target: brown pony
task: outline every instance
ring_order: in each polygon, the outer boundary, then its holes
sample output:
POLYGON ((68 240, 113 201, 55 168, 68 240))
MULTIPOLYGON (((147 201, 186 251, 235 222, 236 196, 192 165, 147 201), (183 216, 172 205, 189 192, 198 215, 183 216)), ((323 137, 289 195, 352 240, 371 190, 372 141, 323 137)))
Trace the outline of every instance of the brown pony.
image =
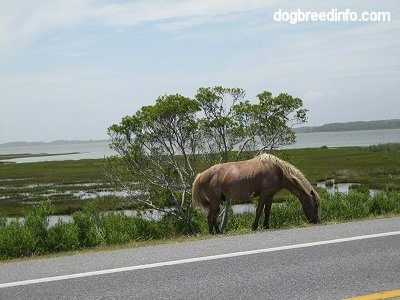
POLYGON ((192 186, 192 202, 199 205, 208 210, 208 214, 207 219, 210 233, 220 233, 220 229, 217 225, 217 218, 219 213, 221 201, 229 198, 235 201, 244 202, 248 202, 253 197, 259 197, 255 220, 252 227, 253 231, 257 229, 260 217, 264 208, 265 211, 264 228, 269 228, 269 217, 274 194, 283 189, 287 189, 299 199, 306 217, 310 223, 320 223, 321 206, 319 195, 300 171, 290 164, 272 155, 267 154, 263 154, 248 160, 218 164, 211 167, 203 172, 198 174, 192 186))

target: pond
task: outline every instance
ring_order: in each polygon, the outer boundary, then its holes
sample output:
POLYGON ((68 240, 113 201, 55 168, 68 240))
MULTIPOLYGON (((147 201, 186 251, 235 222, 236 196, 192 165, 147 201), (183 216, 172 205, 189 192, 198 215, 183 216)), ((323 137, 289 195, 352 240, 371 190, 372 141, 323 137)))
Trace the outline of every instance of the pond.
MULTIPOLYGON (((339 193, 348 193, 350 189, 351 186, 360 185, 362 184, 357 183, 335 183, 333 179, 329 179, 329 180, 322 181, 318 181, 317 183, 317 187, 323 188, 327 190, 329 194, 334 195, 332 194, 339 193)), ((380 190, 374 189, 369 189, 370 196, 372 197, 378 194, 380 190)))

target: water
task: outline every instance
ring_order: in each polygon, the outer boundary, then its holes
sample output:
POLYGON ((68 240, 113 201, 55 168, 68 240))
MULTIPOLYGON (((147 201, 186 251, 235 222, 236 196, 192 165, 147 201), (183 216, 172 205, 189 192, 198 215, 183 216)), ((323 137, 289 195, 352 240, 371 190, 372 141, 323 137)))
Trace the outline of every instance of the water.
POLYGON ((283 148, 312 148, 325 146, 332 147, 359 146, 366 146, 389 143, 400 143, 400 129, 386 129, 384 130, 373 130, 355 131, 333 132, 298 133, 296 135, 296 143, 292 145, 283 148))
MULTIPOLYGON (((283 147, 285 149, 318 147, 326 146, 331 147, 356 146, 365 146, 388 143, 396 143, 400 142, 400 129, 388 129, 384 130, 373 130, 357 131, 335 132, 296 133, 297 140, 295 144, 283 147)), ((55 161, 66 160, 93 159, 103 158, 109 156, 118 154, 108 147, 109 141, 98 141, 96 142, 85 142, 73 144, 55 145, 24 146, 22 147, 0 147, 0 154, 18 154, 29 153, 33 154, 48 153, 52 154, 77 152, 77 154, 71 154, 52 156, 47 156, 23 158, 11 159, 2 161, 15 162, 19 163, 26 162, 55 161)))
POLYGON ((84 142, 69 144, 51 145, 43 144, 45 145, 31 146, 9 147, 0 147, 0 154, 44 154, 42 153, 51 154, 60 154, 62 155, 20 158, 5 160, 1 161, 21 163, 26 162, 56 161, 88 159, 97 159, 107 157, 113 155, 117 155, 117 153, 109 147, 109 141, 97 141, 95 142, 84 142), (68 154, 61 154, 63 153, 70 153, 68 154))
MULTIPOLYGON (((52 215, 48 217, 49 227, 53 227, 59 221, 66 223, 72 222, 74 218, 70 215, 52 215)), ((163 212, 152 209, 148 209, 141 212, 141 216, 145 219, 150 220, 160 220, 165 213, 163 212)), ((231 206, 235 214, 249 212, 255 212, 255 206, 252 204, 240 204, 231 206)), ((125 210, 118 211, 125 215, 131 217, 139 215, 136 210, 129 209, 125 210)), ((12 217, 8 217, 7 220, 9 222, 17 220, 23 223, 25 219, 22 217, 18 218, 12 217)))
MULTIPOLYGON (((358 183, 334 183, 331 185, 326 185, 326 181, 319 181, 316 183, 318 187, 323 188, 327 190, 329 194, 334 195, 332 194, 338 193, 342 193, 346 194, 349 193, 350 187, 356 185, 361 185, 358 183)), ((369 189, 370 196, 373 197, 379 193, 379 190, 375 189, 369 189)))

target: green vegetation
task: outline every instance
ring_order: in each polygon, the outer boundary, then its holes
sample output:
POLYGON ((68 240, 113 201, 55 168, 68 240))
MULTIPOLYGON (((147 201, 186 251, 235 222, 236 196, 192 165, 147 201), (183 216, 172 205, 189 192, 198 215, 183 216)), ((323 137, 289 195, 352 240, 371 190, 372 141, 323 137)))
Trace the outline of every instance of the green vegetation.
MULTIPOLYGON (((105 163, 101 158, 92 160, 54 161, 34 163, 8 164, 0 164, 0 214, 7 216, 22 216, 31 210, 32 206, 43 200, 50 201, 54 206, 54 214, 70 214, 81 209, 88 200, 86 196, 90 195, 98 200, 102 210, 116 210, 134 208, 132 200, 114 193, 117 188, 111 184, 102 171, 105 163)), ((342 182, 360 183, 366 188, 396 190, 400 190, 400 144, 389 144, 366 147, 359 147, 295 149, 274 152, 273 153, 290 162, 301 170, 313 185, 317 181, 335 178, 335 183, 342 182)), ((285 201, 287 194, 283 193, 275 197, 277 201, 285 201)))
MULTIPOLYGON (((7 223, 4 217, 0 218, 0 260, 5 259, 65 251, 77 250, 94 246, 123 244, 153 239, 164 239, 182 236, 185 232, 185 226, 176 223, 176 219, 166 215, 158 221, 151 221, 138 217, 128 217, 121 213, 102 213, 98 201, 90 201, 83 206, 82 210, 73 214, 73 222, 65 223, 59 220, 55 225, 49 228, 47 216, 52 213, 54 206, 47 202, 43 202, 35 206, 26 216, 25 221, 17 220, 7 223)), ((368 193, 353 191, 348 194, 340 194, 330 195, 324 191, 320 191, 323 209, 323 222, 328 223, 360 219, 378 216, 390 216, 400 214, 400 191, 383 191, 373 198, 368 193)), ((274 205, 271 212, 270 224, 272 229, 279 229, 308 225, 301 211, 300 202, 293 196, 289 196, 286 203, 274 205)), ((251 225, 254 219, 254 214, 248 213, 230 215, 227 228, 228 232, 239 233, 250 232, 251 225)), ((195 232, 206 235, 207 230, 206 219, 203 214, 196 212, 194 216, 195 232)))
MULTIPOLYGON (((130 198, 109 194, 101 196, 102 191, 115 191, 116 187, 111 185, 103 174, 104 160, 79 160, 73 161, 28 163, 18 164, 0 164, 0 258, 3 259, 82 249, 96 246, 132 243, 185 236, 185 223, 169 214, 165 214, 158 222, 138 217, 129 217, 117 212, 104 213, 107 211, 115 211, 126 208, 135 208, 130 198), (48 223, 49 214, 72 214, 72 223, 65 223, 61 221, 49 228, 48 223), (82 192, 98 194, 95 200, 80 199, 82 192), (7 221, 6 216, 25 216, 24 220, 7 221)), ((273 152, 277 155, 297 166, 313 184, 320 180, 333 179, 337 182, 351 182, 359 184, 351 187, 349 194, 340 194, 330 195, 323 189, 318 189, 322 201, 323 211, 322 222, 327 223, 360 219, 378 216, 400 215, 400 144, 388 144, 368 147, 361 147, 297 149, 273 152), (370 187, 382 190, 377 196, 371 197, 369 193, 370 187)), ((299 201, 287 192, 283 192, 275 197, 275 203, 271 212, 270 224, 272 229, 305 226, 307 223, 301 210, 299 201)), ((226 231, 232 233, 249 232, 254 218, 252 212, 242 214, 230 214, 226 231)), ((195 209, 193 213, 193 231, 206 235, 207 229, 205 213, 195 209)))
POLYGON ((67 223, 60 221, 53 226, 49 228, 47 218, 54 208, 49 202, 43 202, 35 206, 26 216, 25 221, 15 220, 7 224, 4 217, 0 219, 0 259, 38 255, 55 252, 75 250, 102 245, 108 245, 121 244, 133 241, 152 239, 159 239, 179 234, 170 227, 165 225, 163 221, 149 221, 139 217, 128 217, 120 213, 112 213, 104 214, 96 201, 90 201, 83 206, 82 211, 73 213, 73 222, 67 223))
MULTIPOLYGON (((82 208, 82 205, 88 200, 82 199, 82 196, 93 195, 93 197, 104 191, 108 191, 113 188, 103 174, 102 169, 104 161, 100 159, 98 160, 54 161, 30 163, 14 163, 0 164, 0 213, 7 216, 21 216, 28 212, 33 205, 43 200, 47 200, 53 203, 55 207, 54 214, 70 214, 82 208)), ((106 209, 125 208, 127 204, 126 199, 110 196, 106 196, 102 198, 102 208, 106 209)))
POLYGON ((307 178, 312 183, 322 180, 335 179, 335 183, 346 182, 363 184, 372 189, 383 189, 396 190, 400 189, 400 144, 388 144, 366 147, 321 148, 285 150, 288 160, 303 172, 307 178))

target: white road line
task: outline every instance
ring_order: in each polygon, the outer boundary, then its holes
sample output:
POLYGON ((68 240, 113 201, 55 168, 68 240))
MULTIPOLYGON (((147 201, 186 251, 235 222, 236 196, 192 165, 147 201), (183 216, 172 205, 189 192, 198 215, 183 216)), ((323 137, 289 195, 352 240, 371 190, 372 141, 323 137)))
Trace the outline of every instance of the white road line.
POLYGON ((178 260, 155 263, 110 269, 73 274, 50 277, 19 281, 0 284, 0 288, 4 288, 49 282, 78 278, 109 274, 116 273, 139 270, 155 268, 159 267, 177 265, 197 262, 206 261, 250 255, 264 253, 295 249, 325 245, 339 243, 376 238, 384 237, 396 235, 400 235, 400 231, 396 231, 392 232, 389 232, 352 237, 321 241, 299 244, 269 248, 238 252, 215 255, 193 258, 178 260))

